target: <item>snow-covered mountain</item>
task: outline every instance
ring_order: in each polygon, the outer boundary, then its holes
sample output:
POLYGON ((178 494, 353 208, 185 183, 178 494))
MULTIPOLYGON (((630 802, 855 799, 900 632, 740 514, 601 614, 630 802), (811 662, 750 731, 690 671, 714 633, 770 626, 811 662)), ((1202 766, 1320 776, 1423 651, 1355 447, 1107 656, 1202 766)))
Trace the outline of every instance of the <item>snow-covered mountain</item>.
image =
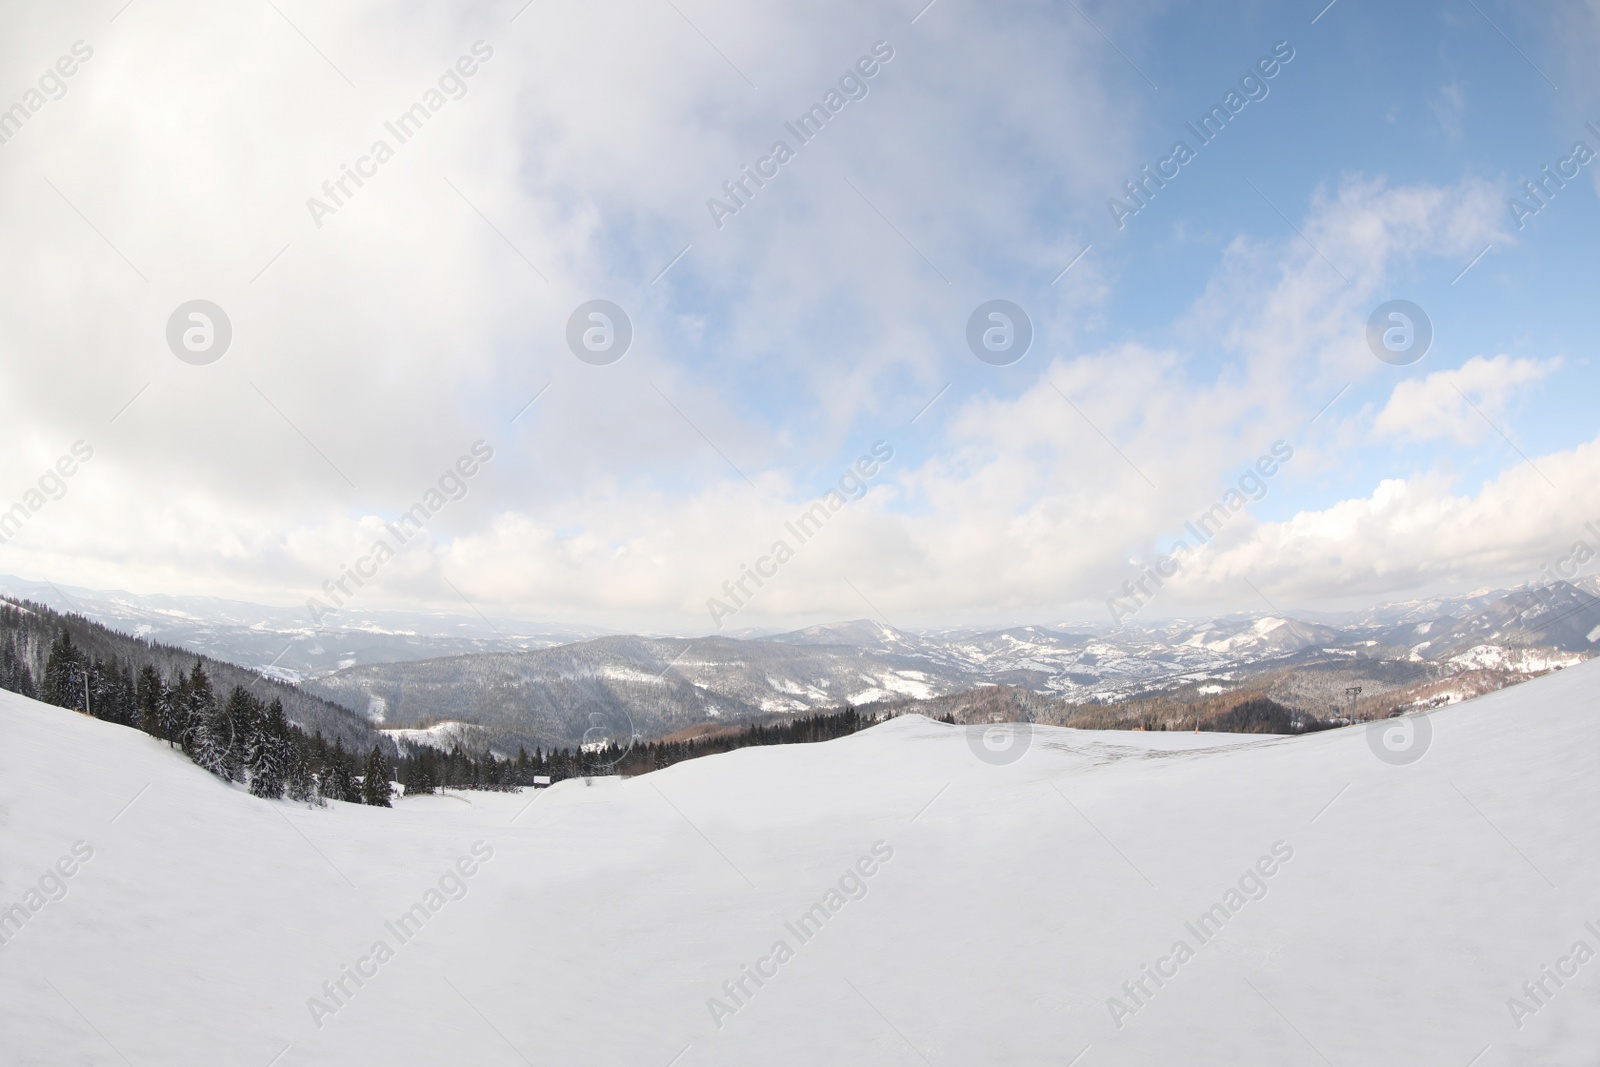
MULTIPOLYGON (((412 613, 351 613, 315 631, 301 612, 206 598, 136 597, 0 579, 0 587, 69 607, 114 627, 200 651, 296 682, 392 731, 431 730, 444 721, 462 724, 451 736, 513 754, 518 746, 566 746, 586 736, 657 736, 703 722, 754 721, 832 707, 941 697, 990 685, 1013 686, 1073 703, 1104 702, 1187 690, 1199 695, 1269 681, 1274 699, 1324 717, 1356 686, 1369 698, 1398 689, 1405 700, 1435 700, 1434 683, 1450 676, 1489 671, 1501 684, 1579 661, 1600 645, 1600 599, 1582 582, 1410 602, 1337 617, 1231 616, 1207 620, 1137 622, 1115 629, 1031 625, 992 630, 903 631, 870 619, 840 622, 763 636, 682 638, 583 634, 578 628, 490 627, 480 618, 412 613)), ((1458 688, 1462 694, 1492 688, 1482 677, 1458 688)))
POLYGON ((612 636, 530 652, 485 654, 416 662, 355 667, 306 683, 306 688, 391 728, 425 727, 446 719, 485 726, 500 751, 515 754, 517 745, 569 745, 596 730, 607 737, 656 736, 708 721, 748 721, 893 698, 937 696, 982 684, 982 677, 936 666, 911 653, 887 653, 846 644, 814 644, 720 638, 674 639, 612 636))
POLYGON ((1468 649, 1484 646, 1506 649, 1532 647, 1549 648, 1567 652, 1590 652, 1600 634, 1600 597, 1572 583, 1561 582, 1541 588, 1515 591, 1463 612, 1438 617, 1392 629, 1383 635, 1387 643, 1407 645, 1430 660, 1458 654, 1468 649))
POLYGON ((1600 851, 1600 663, 1589 663, 1426 716, 1291 738, 1036 729, 1013 735, 907 717, 832 743, 742 749, 632 779, 571 780, 545 792, 414 797, 388 810, 335 803, 322 811, 252 798, 139 733, 0 692, 0 1063, 216 1065, 475 1064, 716 1065, 1063 1064, 1090 1067, 1444 1063, 1490 1067, 1595 1063, 1600 1056, 1600 851))
POLYGON ((210 655, 292 683, 360 664, 403 661, 469 653, 542 648, 595 636, 601 631, 581 626, 551 627, 502 619, 493 625, 475 615, 412 611, 362 610, 358 603, 313 625, 305 606, 275 607, 213 597, 132 594, 124 591, 98 591, 0 575, 0 595, 40 602, 58 611, 77 613, 128 634, 210 655))
POLYGON ((910 652, 924 650, 925 644, 916 636, 872 620, 857 620, 846 622, 815 625, 791 632, 769 635, 764 639, 781 643, 811 645, 845 645, 885 652, 910 652))

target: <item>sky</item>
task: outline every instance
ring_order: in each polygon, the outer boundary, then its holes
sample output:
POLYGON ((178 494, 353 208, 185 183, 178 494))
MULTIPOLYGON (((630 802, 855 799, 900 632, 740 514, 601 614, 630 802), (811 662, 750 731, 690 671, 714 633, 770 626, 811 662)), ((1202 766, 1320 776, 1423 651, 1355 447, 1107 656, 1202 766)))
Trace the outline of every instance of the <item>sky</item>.
POLYGON ((1600 522, 1594 279, 1600 164, 1600 4, 1437 3, 820 3, 621 0, 435 4, 112 1, 8 6, 0 50, 0 319, 0 572, 82 586, 302 604, 313 621, 366 607, 422 607, 685 635, 866 617, 909 628, 1333 610, 1539 580, 1600 522))

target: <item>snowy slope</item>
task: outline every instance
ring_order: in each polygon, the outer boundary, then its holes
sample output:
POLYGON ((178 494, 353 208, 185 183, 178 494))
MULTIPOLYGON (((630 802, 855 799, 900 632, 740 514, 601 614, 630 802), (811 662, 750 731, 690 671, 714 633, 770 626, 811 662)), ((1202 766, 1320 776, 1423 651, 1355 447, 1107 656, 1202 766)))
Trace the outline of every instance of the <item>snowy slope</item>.
POLYGON ((0 1064, 674 1064, 1012 1064, 1143 1065, 1592 1064, 1600 1054, 1600 959, 1570 957, 1575 942, 1600 951, 1600 663, 1590 663, 1427 716, 1432 741, 1419 762, 1380 760, 1363 727, 1287 739, 1037 730, 1024 756, 1009 764, 972 729, 908 718, 829 744, 740 750, 627 781, 570 782, 540 794, 418 798, 387 811, 339 805, 319 811, 259 801, 214 780, 143 735, 0 693, 0 909, 20 899, 66 856, 65 898, 42 903, 0 951, 0 1064), (363 959, 372 975, 317 1026, 307 1000, 363 959), (1252 893, 1204 944, 1188 927, 1242 884, 1252 893), (1535 1008, 1520 988, 1546 965, 1578 969, 1535 1008), (388 925, 418 903, 427 919, 404 944, 388 925), (804 941, 789 929, 815 903, 830 917, 804 941), (1172 974, 1133 999, 1146 965, 1172 974), (1506 1002, 1515 994, 1530 1006, 1519 1031, 1506 1002), (722 987, 742 978, 749 994, 736 1003, 722 987), (756 987, 742 967, 773 974, 756 987))

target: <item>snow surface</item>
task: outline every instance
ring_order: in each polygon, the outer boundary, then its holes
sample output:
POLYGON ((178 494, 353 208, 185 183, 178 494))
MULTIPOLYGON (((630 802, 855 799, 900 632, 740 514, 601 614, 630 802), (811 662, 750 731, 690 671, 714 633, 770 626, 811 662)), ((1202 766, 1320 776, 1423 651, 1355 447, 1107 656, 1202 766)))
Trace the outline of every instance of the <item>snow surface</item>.
POLYGON ((472 743, 473 736, 482 729, 476 725, 453 720, 448 720, 427 728, 383 728, 383 733, 395 740, 424 745, 449 753, 458 743, 466 747, 472 743))
POLYGON ((1449 662, 1464 670, 1485 669, 1501 669, 1530 674, 1541 673, 1560 668, 1569 668, 1585 660, 1581 655, 1543 649, 1516 649, 1495 645, 1479 645, 1451 658, 1449 662))
POLYGON ((1146 1065, 1594 1064, 1600 1055, 1600 958, 1588 960, 1516 1028, 1506 1002, 1581 942, 1599 950, 1600 836, 1600 663, 1589 663, 1426 716, 1432 742, 1420 762, 1395 766, 1376 757, 1365 726, 1293 738, 1036 729, 1022 759, 996 766, 981 727, 952 727, 911 716, 829 744, 744 749, 638 778, 569 782, 535 793, 412 798, 390 811, 337 804, 323 810, 255 799, 214 779, 143 734, 0 693, 0 910, 25 896, 81 840, 94 852, 0 949, 0 1063, 11 1065, 603 1064, 1146 1065), (392 952, 334 1014, 315 1023, 307 1001, 384 939, 392 952), (1118 1027, 1107 1003, 1183 939, 1194 953, 1118 1027), (707 1003, 782 940, 793 950, 719 1027, 707 1003), (1266 897, 1244 902, 1205 945, 1188 928, 1261 862, 1266 897), (874 873, 805 943, 787 928, 859 864, 874 873), (405 944, 386 926, 419 903, 427 919, 405 944))

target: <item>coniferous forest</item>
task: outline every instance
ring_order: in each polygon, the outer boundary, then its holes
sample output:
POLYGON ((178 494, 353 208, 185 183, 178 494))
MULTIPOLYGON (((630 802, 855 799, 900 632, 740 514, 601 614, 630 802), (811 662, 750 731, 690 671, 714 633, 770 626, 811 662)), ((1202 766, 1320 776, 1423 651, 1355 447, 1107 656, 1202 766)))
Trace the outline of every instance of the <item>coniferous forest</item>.
POLYGON ((329 743, 319 729, 309 734, 287 718, 281 695, 266 701, 239 683, 221 697, 202 659, 193 658, 192 668, 164 674, 154 662, 165 649, 104 631, 135 646, 125 655, 96 656, 72 639, 72 630, 104 629, 77 617, 63 617, 33 604, 0 606, 0 688, 141 731, 178 749, 200 766, 227 781, 245 784, 254 796, 319 804, 329 799, 389 806, 392 760, 377 739, 366 753, 347 749, 341 736, 329 743), (46 642, 43 635, 53 628, 55 636, 46 642))
POLYGON ((536 778, 549 778, 551 783, 571 778, 604 775, 636 776, 692 759, 747 747, 821 742, 845 736, 880 723, 890 716, 875 717, 848 707, 840 711, 796 718, 786 722, 723 728, 696 736, 635 742, 630 748, 614 744, 576 749, 520 751, 515 759, 497 760, 490 752, 474 758, 457 747, 448 754, 423 746, 402 746, 406 754, 402 777, 407 793, 430 792, 443 787, 462 789, 511 789, 535 784, 536 778))

